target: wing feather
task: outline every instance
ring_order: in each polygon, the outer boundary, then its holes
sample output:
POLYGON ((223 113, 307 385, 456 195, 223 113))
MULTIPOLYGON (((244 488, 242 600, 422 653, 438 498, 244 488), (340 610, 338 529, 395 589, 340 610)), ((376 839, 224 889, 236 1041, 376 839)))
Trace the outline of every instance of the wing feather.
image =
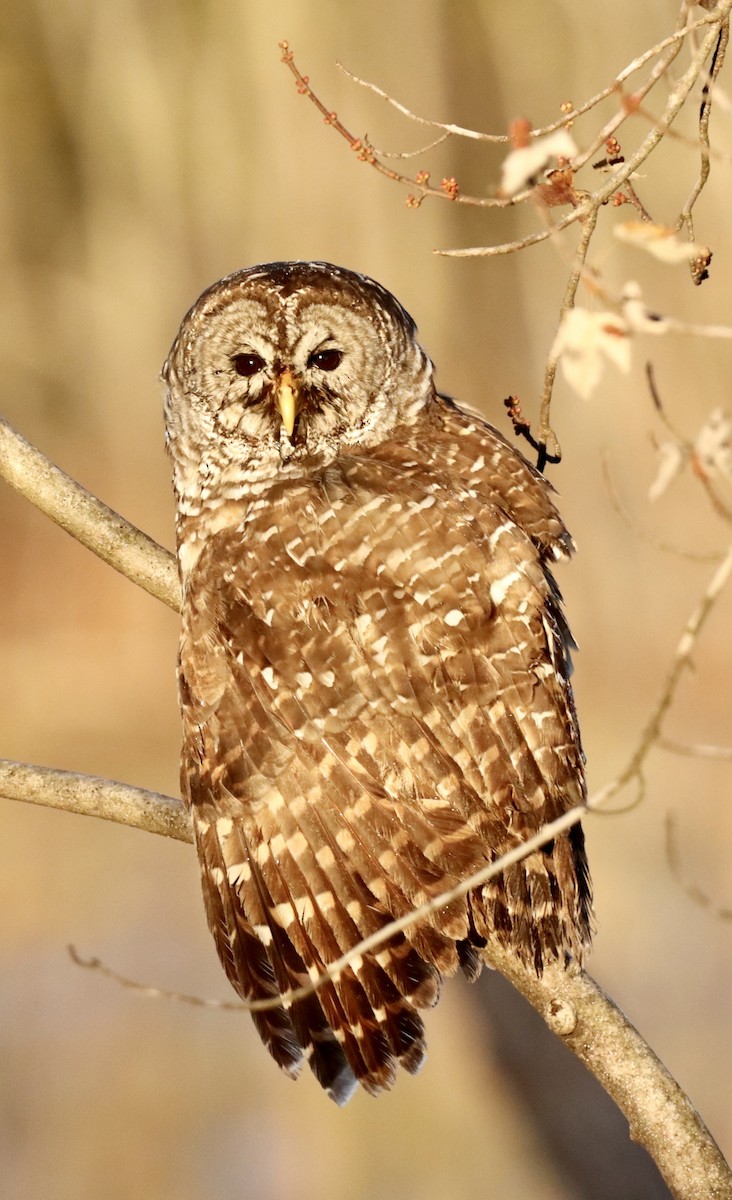
MULTIPOLYGON (((367 936, 452 886, 584 797, 583 760, 569 678, 571 641, 546 561, 571 547, 542 480, 490 431, 461 440, 467 422, 448 409, 430 447, 386 444, 373 456, 341 460, 316 479, 275 486, 247 525, 210 536, 196 568, 197 601, 189 605, 182 652, 181 691, 190 759, 205 764, 190 770, 189 801, 202 814, 210 802, 238 832, 239 840, 201 841, 205 872, 241 870, 235 888, 212 889, 208 914, 227 973, 245 997, 283 992, 318 974, 367 936)), ((300 1046, 318 1077, 342 1103, 356 1079, 372 1092, 391 1085, 397 1061, 414 1071, 424 1057, 424 1031, 417 1009, 437 1000, 441 976, 461 967, 471 979, 480 971, 480 948, 496 936, 539 971, 548 958, 580 953, 588 936, 590 897, 581 833, 577 828, 464 899, 443 908, 376 951, 361 955, 306 1002, 256 1018, 264 1042, 293 1074, 300 1046)))

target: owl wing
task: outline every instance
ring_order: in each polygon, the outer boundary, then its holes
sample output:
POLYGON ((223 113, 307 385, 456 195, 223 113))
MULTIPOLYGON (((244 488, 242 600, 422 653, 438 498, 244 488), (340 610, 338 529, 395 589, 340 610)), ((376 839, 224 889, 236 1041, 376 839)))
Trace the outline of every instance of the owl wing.
MULTIPOLYGON (((247 530, 226 530, 210 538, 189 584, 180 660, 185 731, 183 787, 194 816, 209 920, 226 971, 242 997, 270 998, 315 978, 356 944, 483 866, 583 797, 582 757, 568 678, 567 638, 555 586, 532 539, 500 505, 432 470, 410 473, 373 458, 345 460, 317 481, 275 488, 247 530)), ((424 1056, 424 1035, 417 1009, 436 1001, 440 977, 462 965, 470 976, 478 972, 484 940, 495 936, 540 970, 545 958, 580 952, 588 932, 589 894, 580 833, 575 830, 475 892, 353 960, 313 996, 254 1015, 262 1037, 281 1065, 294 1074, 304 1053, 321 1083, 342 1103, 356 1080, 372 1092, 391 1085, 397 1063, 416 1071, 424 1056)))

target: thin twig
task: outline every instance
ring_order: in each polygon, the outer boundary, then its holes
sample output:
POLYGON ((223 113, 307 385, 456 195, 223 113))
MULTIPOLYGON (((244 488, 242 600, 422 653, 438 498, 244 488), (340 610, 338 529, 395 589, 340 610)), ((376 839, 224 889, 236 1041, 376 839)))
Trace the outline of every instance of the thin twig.
MULTIPOLYGON (((578 243, 559 314, 559 324, 574 305, 579 282, 585 271, 585 265, 589 247, 596 225, 599 209, 589 204, 582 218, 582 232, 578 243)), ((539 420, 538 439, 555 458, 561 457, 561 449, 559 441, 550 424, 550 414, 551 402, 558 361, 558 356, 550 353, 546 365, 539 420)))
POLYGON ((704 552, 688 549, 655 537, 630 513, 621 500, 611 474, 607 454, 603 453, 601 457, 601 464, 605 486, 612 506, 631 531, 660 551, 693 561, 702 563, 707 562, 711 563, 721 561, 723 555, 718 552, 704 552))
POLYGON ((697 905, 709 911, 715 919, 726 921, 732 920, 732 909, 716 904, 708 893, 697 882, 685 879, 676 839, 675 821, 672 814, 667 814, 666 823, 666 852, 670 871, 675 881, 687 897, 697 905))
POLYGON ((691 28, 688 22, 688 6, 682 2, 677 19, 677 24, 673 35, 680 39, 674 42, 670 40, 666 50, 652 68, 648 76, 629 97, 625 95, 622 83, 618 90, 621 100, 620 108, 597 133, 594 139, 579 156, 575 164, 577 169, 586 162, 591 160, 609 138, 615 136, 620 128, 631 115, 641 114, 641 102, 667 73, 682 49, 683 42, 687 37, 691 28))
MULTIPOLYGON (((711 66, 704 84, 699 119, 700 170, 696 181, 681 211, 677 225, 678 230, 685 224, 690 242, 695 241, 694 224, 692 210, 708 179, 710 171, 710 154, 709 125, 714 95, 714 85, 723 65, 729 38, 729 23, 727 22, 721 27, 711 66)), ((694 283, 701 283, 706 274, 694 272, 694 263, 690 264, 694 283)))
POLYGON ((496 257, 514 253, 552 238, 580 219, 580 215, 585 209, 575 208, 554 224, 543 229, 511 242, 501 243, 492 246, 470 247, 447 249, 436 249, 432 252, 440 256, 460 258, 479 257, 496 257))
POLYGON ((417 194, 408 198, 409 207, 417 207, 422 197, 432 196, 458 203, 481 207, 494 207, 503 208, 517 202, 521 197, 502 198, 498 197, 477 197, 460 194, 454 180, 443 179, 440 188, 429 184, 427 173, 421 172, 415 178, 396 171, 381 161, 375 148, 366 137, 358 138, 347 129, 335 111, 329 110, 310 86, 309 77, 302 74, 295 62, 293 53, 287 41, 281 41, 279 45, 282 60, 294 77, 298 92, 307 97, 320 113, 327 125, 331 126, 348 144, 357 157, 393 182, 407 186, 417 194))
POLYGON ((649 751, 657 744, 661 734, 662 724, 674 698, 683 672, 690 664, 692 654, 699 636, 732 572, 732 544, 724 559, 715 572, 701 600, 687 621, 659 697, 643 730, 636 748, 624 770, 614 780, 599 791, 588 803, 588 807, 595 809, 606 805, 609 800, 633 781, 643 783, 643 768, 649 751))
POLYGON ((449 140, 450 134, 444 133, 431 142, 412 151, 388 151, 378 147, 370 140, 369 144, 378 158, 384 158, 400 160, 404 160, 421 157, 435 148, 449 140))
MULTIPOLYGON (((686 1200, 723 1200, 732 1196, 732 1174, 712 1136, 683 1091, 630 1022, 590 976, 580 969, 549 965, 540 978, 509 952, 491 944, 484 953, 488 964, 502 973, 531 1004, 547 1025, 588 1068, 614 1100, 628 1120, 631 1136, 648 1148, 675 1197, 686 1200)), ((123 977, 96 958, 85 959, 73 946, 68 948, 73 961, 84 968, 92 969, 140 995, 171 1000, 204 1008, 234 1011, 253 1010, 266 1006, 206 999, 146 986, 123 977)))
MULTIPOLYGON (((611 83, 580 105, 568 108, 561 118, 541 127, 528 131, 528 136, 535 139, 550 134, 573 124, 576 120, 590 111, 603 101, 618 93, 625 81, 649 61, 670 47, 676 49, 691 32, 703 28, 715 19, 712 13, 676 30, 633 60, 615 77, 611 83)), ((492 134, 424 117, 415 113, 374 83, 358 77, 341 63, 337 62, 337 68, 354 83, 370 91, 407 118, 417 123, 441 131, 447 136, 454 136, 495 144, 506 144, 510 142, 509 134, 492 134)), ((669 62, 664 60, 658 78, 668 69, 669 62)))
POLYGON ((715 759, 732 761, 732 747, 697 743, 685 743, 672 739, 661 737, 657 740, 660 748, 676 754, 689 757, 715 759))
POLYGON ((84 957, 74 945, 70 944, 67 948, 70 956, 75 965, 97 972, 125 989, 147 998, 164 1000, 202 1008, 238 1012, 247 1011, 248 1006, 240 1000, 228 1001, 213 999, 144 984, 123 975, 107 965, 96 956, 84 957))
MULTIPOLYGON (((588 210, 597 210, 611 199, 624 183, 635 173, 657 146, 681 110, 698 79, 706 60, 714 50, 721 26, 729 19, 732 0, 720 0, 713 23, 692 58, 690 65, 671 90, 663 114, 634 153, 616 168, 604 184, 587 196, 585 203, 567 214, 556 226, 515 242, 486 247, 472 247, 459 249, 437 250, 438 254, 451 257, 493 256, 512 252, 541 242, 580 219, 586 220, 588 210)), ((609 137, 613 136, 621 121, 606 125, 588 153, 584 153, 572 162, 575 169, 594 156, 609 137)))
MULTIPOLYGON (((690 463, 696 478, 703 488, 710 503, 716 514, 728 524, 732 524, 732 510, 717 493, 712 479, 699 461, 695 444, 681 434, 673 424, 663 403, 655 378, 654 368, 652 362, 646 362, 645 371, 654 406, 658 414, 686 462, 690 463)), ((689 332, 693 329, 709 329, 715 327, 687 326, 683 323, 670 321, 669 327, 681 326, 678 332, 689 332)))

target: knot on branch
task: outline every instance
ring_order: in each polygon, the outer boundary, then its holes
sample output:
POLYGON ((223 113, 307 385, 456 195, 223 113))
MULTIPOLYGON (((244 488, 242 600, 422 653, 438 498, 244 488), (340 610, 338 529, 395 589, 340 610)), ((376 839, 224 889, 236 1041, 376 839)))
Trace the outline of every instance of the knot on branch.
POLYGON ((565 1038, 574 1032, 578 1021, 577 1012, 573 1005, 566 1001, 554 998, 548 1003, 545 1020, 547 1024, 557 1036, 565 1038))

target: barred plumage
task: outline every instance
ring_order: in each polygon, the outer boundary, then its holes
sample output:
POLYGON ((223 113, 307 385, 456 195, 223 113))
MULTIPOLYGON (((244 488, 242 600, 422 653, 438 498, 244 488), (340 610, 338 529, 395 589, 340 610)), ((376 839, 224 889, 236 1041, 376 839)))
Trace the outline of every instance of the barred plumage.
MULTIPOLYGON (((184 731, 181 786, 192 813, 209 923, 228 978, 244 999, 275 997, 312 979, 366 937, 479 869, 584 798, 583 758, 569 678, 571 640, 548 564, 572 548, 545 481, 493 428, 435 391, 430 361, 416 341, 413 321, 386 290, 365 277, 322 263, 278 263, 239 272, 208 289, 185 318, 164 370, 168 446, 173 460, 179 559, 184 597, 179 679, 184 731)), ((278 1063, 293 1076, 304 1058, 334 1099, 343 1104, 357 1083, 374 1093, 393 1084, 397 1063, 414 1072, 425 1057, 421 1009, 436 1002, 442 978, 461 968, 472 979, 480 972, 482 948, 494 938, 539 972, 546 961, 580 959, 590 935, 590 889, 581 831, 578 826, 516 866, 371 952, 357 956, 328 984, 299 1002, 254 1015, 259 1034, 278 1063)))

